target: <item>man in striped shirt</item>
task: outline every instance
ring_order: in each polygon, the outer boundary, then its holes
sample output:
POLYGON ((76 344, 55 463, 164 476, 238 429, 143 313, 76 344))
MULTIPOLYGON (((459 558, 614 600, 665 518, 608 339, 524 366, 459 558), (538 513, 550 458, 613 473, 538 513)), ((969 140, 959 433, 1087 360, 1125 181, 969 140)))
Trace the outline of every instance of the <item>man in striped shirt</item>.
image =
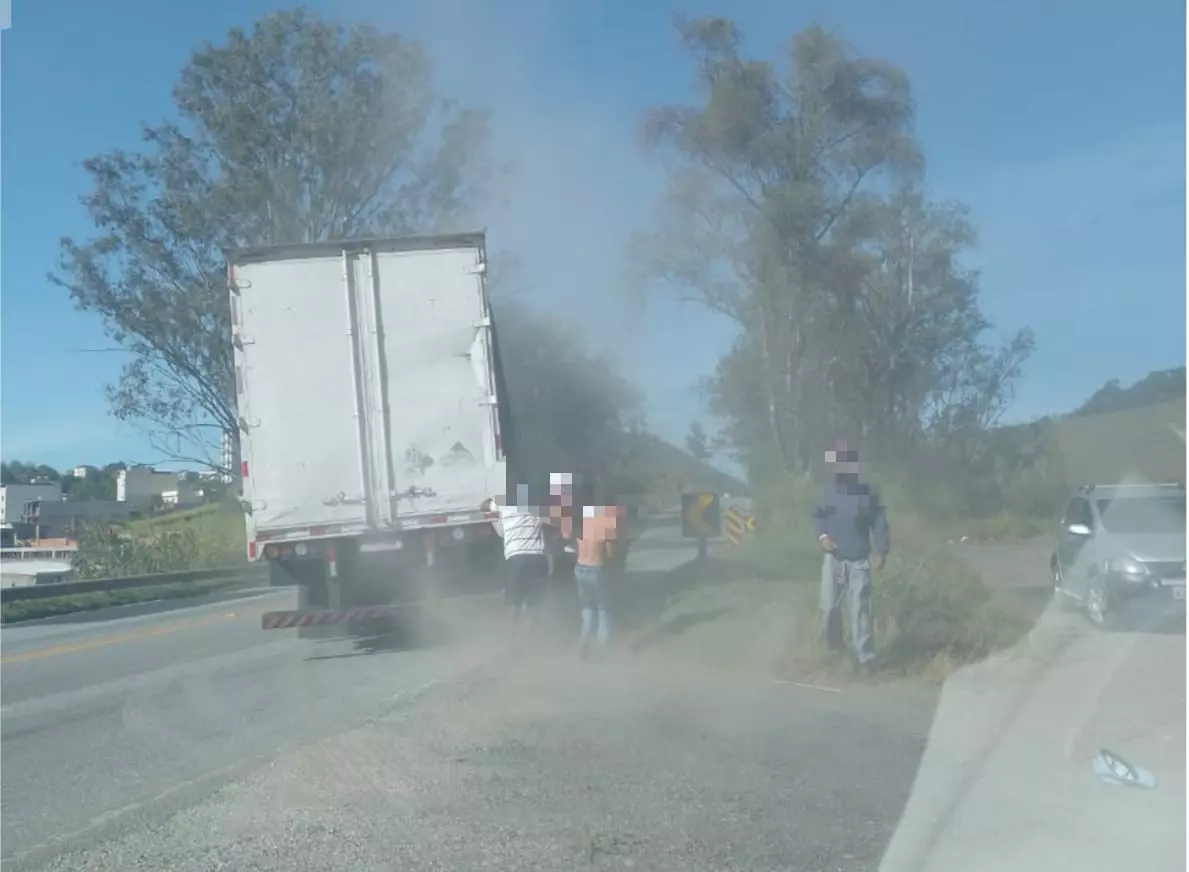
POLYGON ((483 511, 497 511, 499 516, 492 521, 495 531, 503 540, 506 574, 505 596, 511 609, 514 643, 523 620, 530 635, 535 628, 538 606, 546 590, 550 573, 550 562, 547 549, 546 528, 552 521, 540 506, 530 505, 527 485, 517 485, 517 498, 514 504, 508 505, 506 500, 498 497, 489 498, 483 505, 483 511))

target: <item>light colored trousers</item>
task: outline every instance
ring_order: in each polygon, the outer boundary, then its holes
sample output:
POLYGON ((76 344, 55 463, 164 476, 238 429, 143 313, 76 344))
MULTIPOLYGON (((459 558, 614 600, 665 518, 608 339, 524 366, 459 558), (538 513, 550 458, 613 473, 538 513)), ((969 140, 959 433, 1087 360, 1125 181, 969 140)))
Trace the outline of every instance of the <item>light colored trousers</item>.
POLYGON ((826 645, 835 649, 843 648, 842 611, 845 599, 850 624, 851 640, 857 661, 861 664, 869 663, 875 656, 871 571, 871 560, 844 560, 827 553, 822 563, 820 600, 826 645))

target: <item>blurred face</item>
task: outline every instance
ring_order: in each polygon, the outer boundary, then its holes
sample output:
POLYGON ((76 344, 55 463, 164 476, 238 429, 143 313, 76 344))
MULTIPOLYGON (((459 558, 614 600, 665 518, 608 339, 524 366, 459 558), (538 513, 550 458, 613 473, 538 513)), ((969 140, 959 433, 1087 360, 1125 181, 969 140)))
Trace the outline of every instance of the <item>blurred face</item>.
POLYGON ((844 443, 831 450, 825 451, 825 461, 835 474, 858 474, 860 470, 858 452, 847 448, 844 443))
POLYGON ((550 473, 549 516, 556 520, 572 520, 573 514, 573 477, 571 473, 550 473))

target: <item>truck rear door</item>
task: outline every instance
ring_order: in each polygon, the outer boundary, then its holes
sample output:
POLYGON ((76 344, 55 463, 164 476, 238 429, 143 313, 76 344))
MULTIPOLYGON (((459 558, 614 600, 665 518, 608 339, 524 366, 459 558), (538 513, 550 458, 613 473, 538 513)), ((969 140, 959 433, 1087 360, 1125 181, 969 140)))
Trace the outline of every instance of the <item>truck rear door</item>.
POLYGON ((504 489, 504 463, 499 431, 498 398, 493 369, 492 336, 484 282, 484 251, 478 244, 452 247, 376 251, 377 294, 384 323, 383 344, 391 464, 398 498, 395 512, 400 516, 473 510, 488 496, 504 489))
POLYGON ((323 251, 308 255, 253 259, 229 265, 239 411, 243 437, 244 495, 252 508, 252 521, 257 530, 334 525, 356 527, 367 523, 367 491, 362 470, 358 399, 355 390, 355 335, 346 257, 323 251))

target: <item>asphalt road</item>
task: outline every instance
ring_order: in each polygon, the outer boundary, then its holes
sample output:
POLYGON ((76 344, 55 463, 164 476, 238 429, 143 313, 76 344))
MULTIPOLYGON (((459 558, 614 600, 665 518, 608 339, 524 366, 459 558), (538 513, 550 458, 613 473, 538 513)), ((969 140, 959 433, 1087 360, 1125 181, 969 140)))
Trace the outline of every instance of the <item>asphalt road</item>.
MULTIPOLYGON (((951 801, 913 789, 923 754, 935 739, 934 694, 897 687, 816 687, 680 673, 625 655, 600 664, 579 664, 567 647, 547 646, 511 656, 496 623, 478 618, 495 604, 476 600, 458 624, 473 631, 447 645, 361 655, 349 642, 313 643, 259 630, 259 614, 292 603, 291 591, 107 620, 4 629, 0 678, 3 782, 0 815, 5 869, 100 870, 400 870, 627 868, 687 870, 875 870, 909 807, 917 820, 951 801)), ((674 528, 659 528, 628 556, 633 583, 645 584, 693 555, 674 528)))

